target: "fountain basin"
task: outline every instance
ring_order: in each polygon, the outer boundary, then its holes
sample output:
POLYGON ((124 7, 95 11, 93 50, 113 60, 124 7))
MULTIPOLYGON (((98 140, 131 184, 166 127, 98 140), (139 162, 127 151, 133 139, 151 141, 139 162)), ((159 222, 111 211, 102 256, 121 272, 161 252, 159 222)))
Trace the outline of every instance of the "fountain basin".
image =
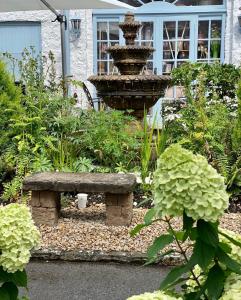
POLYGON ((97 95, 102 98, 105 103, 110 107, 119 110, 131 110, 130 114, 131 114, 138 118, 138 119, 142 119, 144 115, 144 109, 149 110, 157 102, 159 98, 164 97, 165 89, 170 85, 171 81, 171 76, 145 75, 104 75, 102 76, 92 76, 87 79, 93 84, 94 84, 97 90, 97 95))
POLYGON ((154 48, 142 46, 112 46, 107 49, 107 52, 110 53, 114 61, 114 64, 119 70, 122 75, 135 75, 140 74, 140 73, 145 65, 147 60, 154 51, 155 51, 154 48))

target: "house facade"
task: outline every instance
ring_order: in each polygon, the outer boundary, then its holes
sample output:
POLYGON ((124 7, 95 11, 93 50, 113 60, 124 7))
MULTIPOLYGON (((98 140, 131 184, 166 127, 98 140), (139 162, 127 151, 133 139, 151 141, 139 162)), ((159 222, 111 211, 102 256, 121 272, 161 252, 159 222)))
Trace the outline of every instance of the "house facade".
MULTIPOLYGON (((143 23, 138 39, 139 44, 153 46, 156 50, 152 57, 148 60, 147 72, 159 74, 169 74, 172 69, 187 61, 192 61, 213 63, 217 61, 239 65, 241 60, 241 30, 238 17, 241 13, 241 0, 164 0, 160 1, 142 0, 121 0, 136 7, 135 11, 136 19, 143 23)), ((93 74, 114 74, 116 70, 109 55, 104 50, 110 45, 123 44, 124 40, 117 24, 122 21, 126 11, 122 9, 111 10, 73 10, 65 12, 68 22, 68 28, 66 32, 68 72, 75 80, 87 81, 88 77, 93 74), (80 35, 73 34, 70 23, 74 19, 81 19, 80 35)), ((20 57, 23 49, 32 46, 39 52, 46 56, 50 50, 56 55, 58 76, 61 76, 61 58, 60 31, 58 22, 53 22, 54 16, 51 12, 45 11, 0 13, 0 52, 10 52, 16 57, 20 57)), ((174 88, 167 91, 166 98, 180 97, 180 91, 174 88)), ((155 107, 159 111, 161 101, 155 107)), ((88 83, 89 88, 94 92, 93 87, 88 83)))

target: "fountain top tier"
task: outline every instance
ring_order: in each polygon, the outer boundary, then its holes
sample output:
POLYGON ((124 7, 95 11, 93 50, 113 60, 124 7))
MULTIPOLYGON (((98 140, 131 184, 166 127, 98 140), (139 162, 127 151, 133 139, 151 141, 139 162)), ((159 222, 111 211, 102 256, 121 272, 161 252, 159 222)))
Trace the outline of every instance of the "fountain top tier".
POLYGON ((135 45, 135 40, 137 37, 138 30, 140 29, 142 25, 141 26, 140 22, 135 21, 134 14, 130 12, 128 12, 125 16, 124 22, 119 24, 119 26, 122 30, 124 34, 124 37, 126 41, 126 45, 135 45))
POLYGON ((144 110, 147 110, 155 104, 159 98, 163 97, 165 91, 171 80, 170 76, 162 76, 151 74, 144 74, 143 71, 149 57, 155 50, 154 48, 147 46, 136 45, 136 40, 138 32, 142 26, 139 22, 135 21, 134 14, 129 11, 125 16, 124 22, 118 25, 122 29, 126 43, 125 46, 121 46, 117 45, 107 48, 107 52, 112 56, 114 65, 118 68, 120 75, 104 75, 90 76, 89 81, 96 86, 98 96, 102 98, 105 103, 110 107, 115 109, 133 111, 133 115, 142 120, 144 114, 144 110))
POLYGON ((142 28, 140 22, 135 21, 134 14, 129 11, 125 16, 124 22, 119 24, 119 26, 123 32, 123 35, 125 39, 125 46, 121 46, 117 45, 107 48, 107 52, 111 55, 114 61, 114 64, 118 69, 121 75, 139 75, 143 68, 146 64, 147 60, 154 51, 154 48, 147 46, 142 46, 136 45, 135 41, 137 37, 139 29, 142 28))

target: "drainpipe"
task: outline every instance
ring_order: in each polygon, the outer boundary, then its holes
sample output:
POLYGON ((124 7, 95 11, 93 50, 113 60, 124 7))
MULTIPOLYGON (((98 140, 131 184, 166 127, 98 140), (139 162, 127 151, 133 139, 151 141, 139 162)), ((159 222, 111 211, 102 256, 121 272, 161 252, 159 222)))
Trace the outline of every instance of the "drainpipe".
POLYGON ((229 0, 231 1, 230 14, 230 23, 229 21, 230 30, 229 47, 229 57, 228 61, 231 65, 233 61, 233 54, 232 56, 233 52, 232 54, 233 48, 233 44, 234 38, 233 40, 234 28, 234 23, 233 25, 234 17, 234 0, 229 0))
MULTIPOLYGON (((64 10, 63 13, 64 17, 65 15, 66 23, 66 29, 64 32, 64 36, 63 40, 64 44, 63 46, 65 50, 64 49, 65 60, 64 58, 65 68, 65 72, 67 80, 69 79, 71 75, 71 71, 70 54, 70 42, 69 25, 69 10, 64 10)), ((70 90, 68 85, 68 89, 67 92, 69 96, 70 94, 70 90)))

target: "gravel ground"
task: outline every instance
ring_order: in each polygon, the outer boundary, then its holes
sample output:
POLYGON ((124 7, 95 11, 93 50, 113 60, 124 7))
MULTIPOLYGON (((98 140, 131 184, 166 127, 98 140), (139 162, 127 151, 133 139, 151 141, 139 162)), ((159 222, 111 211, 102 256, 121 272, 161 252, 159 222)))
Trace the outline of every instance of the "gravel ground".
MULTIPOLYGON (((112 251, 135 252, 145 253, 147 248, 156 236, 166 231, 166 223, 157 223, 142 230, 141 234, 134 238, 131 238, 129 232, 137 224, 141 223, 147 210, 143 208, 134 209, 134 214, 131 226, 129 227, 123 227, 105 226, 105 204, 94 204, 84 209, 77 209, 73 206, 62 209, 62 215, 56 228, 43 225, 40 226, 40 230, 42 235, 42 249, 61 250, 69 251, 74 250, 101 250, 107 252, 112 251)), ((221 226, 241 234, 241 213, 228 213, 230 214, 225 214, 221 221, 221 226)), ((175 228, 177 229, 181 227, 181 220, 177 218, 173 222, 175 228)))

